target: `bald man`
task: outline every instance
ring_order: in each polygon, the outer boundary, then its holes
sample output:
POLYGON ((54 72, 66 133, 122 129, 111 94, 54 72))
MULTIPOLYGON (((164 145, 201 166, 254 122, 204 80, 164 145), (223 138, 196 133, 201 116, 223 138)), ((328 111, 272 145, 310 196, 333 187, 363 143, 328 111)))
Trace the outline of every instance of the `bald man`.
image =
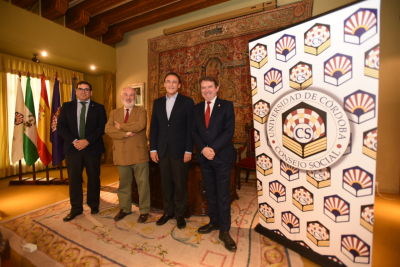
POLYGON ((150 208, 149 164, 149 154, 147 146, 146 126, 147 124, 147 112, 143 107, 135 106, 137 96, 135 90, 130 87, 125 87, 121 93, 121 100, 124 107, 116 109, 111 112, 105 128, 105 133, 113 139, 113 158, 114 164, 118 166, 118 170, 120 177, 120 182, 118 192, 120 211, 114 218, 115 222, 121 220, 126 216, 131 213, 132 200, 131 199, 133 177, 132 172, 134 172, 139 194, 139 203, 140 215, 138 219, 139 224, 147 221, 150 208))

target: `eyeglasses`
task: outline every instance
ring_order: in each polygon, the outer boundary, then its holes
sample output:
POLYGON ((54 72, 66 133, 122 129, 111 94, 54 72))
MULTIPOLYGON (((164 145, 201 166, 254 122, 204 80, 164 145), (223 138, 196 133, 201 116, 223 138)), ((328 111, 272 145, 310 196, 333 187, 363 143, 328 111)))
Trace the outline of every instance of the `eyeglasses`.
POLYGON ((90 91, 90 89, 86 88, 78 88, 76 89, 82 92, 85 92, 86 93, 90 91))
POLYGON ((167 84, 170 84, 171 83, 175 85, 176 84, 178 84, 178 81, 172 81, 168 80, 164 82, 167 84))

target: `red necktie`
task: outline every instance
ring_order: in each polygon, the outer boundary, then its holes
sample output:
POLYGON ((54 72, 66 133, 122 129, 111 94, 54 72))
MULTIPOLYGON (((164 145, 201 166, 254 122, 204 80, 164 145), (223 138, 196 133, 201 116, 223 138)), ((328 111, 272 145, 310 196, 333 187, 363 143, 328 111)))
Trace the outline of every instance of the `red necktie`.
POLYGON ((206 127, 208 128, 209 123, 210 119, 210 103, 212 102, 208 101, 207 104, 207 108, 205 114, 205 119, 206 127))
POLYGON ((125 118, 124 123, 127 123, 129 116, 129 109, 126 109, 126 114, 125 118))

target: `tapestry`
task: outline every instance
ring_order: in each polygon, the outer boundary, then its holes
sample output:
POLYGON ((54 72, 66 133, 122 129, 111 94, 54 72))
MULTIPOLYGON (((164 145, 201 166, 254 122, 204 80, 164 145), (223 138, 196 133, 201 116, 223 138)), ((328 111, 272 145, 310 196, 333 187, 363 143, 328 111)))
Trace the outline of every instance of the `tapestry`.
POLYGON ((374 225, 374 212, 378 123, 378 104, 380 44, 380 0, 367 0, 358 2, 287 28, 249 41, 249 48, 253 97, 257 176, 258 180, 260 225, 256 230, 304 255, 310 255, 323 261, 318 263, 324 266, 371 266, 374 225))
POLYGON ((148 114, 149 126, 153 105, 153 100, 165 95, 164 80, 166 73, 173 72, 179 74, 182 80, 182 85, 179 93, 191 97, 196 104, 203 100, 200 90, 199 79, 203 76, 207 75, 215 77, 219 83, 218 97, 234 102, 236 119, 234 143, 244 143, 246 139, 245 125, 252 122, 252 114, 250 76, 250 67, 248 53, 248 41, 273 30, 288 26, 311 17, 313 0, 308 0, 283 6, 270 11, 266 11, 230 20, 209 25, 168 36, 163 36, 148 40, 148 69, 148 114))
MULTIPOLYGON (((98 215, 90 215, 90 208, 84 205, 84 214, 67 223, 61 220, 71 209, 69 199, 60 202, 0 223, 0 229, 3 236, 9 240, 12 248, 36 266, 105 266, 109 267, 126 266, 222 266, 239 267, 261 266, 302 267, 303 263, 299 255, 266 237, 255 232, 253 228, 258 224, 257 201, 257 194, 255 182, 242 185, 242 189, 238 191, 240 198, 232 203, 231 210, 232 223, 230 233, 239 248, 233 253, 225 249, 223 244, 218 237, 219 231, 202 235, 197 232, 198 228, 208 223, 208 216, 193 216, 186 220, 187 224, 186 228, 180 230, 176 226, 176 219, 171 219, 163 226, 156 226, 156 222, 163 214, 162 210, 151 209, 148 220, 144 223, 136 223, 140 213, 138 207, 132 206, 132 213, 116 223, 113 218, 119 212, 117 195, 118 183, 103 187, 101 191, 100 211, 98 215), (37 245, 37 250, 31 253, 23 251, 19 243, 25 244, 29 242, 37 245)), ((84 203, 87 198, 84 194, 84 203)))

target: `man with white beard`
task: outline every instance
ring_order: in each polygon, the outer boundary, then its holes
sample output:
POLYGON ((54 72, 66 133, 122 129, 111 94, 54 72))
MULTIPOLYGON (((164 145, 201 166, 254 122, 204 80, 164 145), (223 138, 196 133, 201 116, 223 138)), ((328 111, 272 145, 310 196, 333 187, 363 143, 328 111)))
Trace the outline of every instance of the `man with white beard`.
POLYGON ((133 176, 132 171, 133 169, 137 185, 139 196, 139 203, 140 215, 138 219, 139 224, 147 221, 150 208, 149 164, 149 154, 147 146, 146 126, 147 124, 147 112, 143 107, 135 106, 137 96, 135 90, 130 87, 125 87, 121 93, 121 100, 124 107, 112 110, 105 128, 105 133, 109 135, 113 140, 113 158, 114 164, 118 166, 118 170, 120 177, 120 181, 118 193, 120 211, 114 218, 115 221, 119 221, 132 212, 131 209, 132 203, 131 196, 133 176))

